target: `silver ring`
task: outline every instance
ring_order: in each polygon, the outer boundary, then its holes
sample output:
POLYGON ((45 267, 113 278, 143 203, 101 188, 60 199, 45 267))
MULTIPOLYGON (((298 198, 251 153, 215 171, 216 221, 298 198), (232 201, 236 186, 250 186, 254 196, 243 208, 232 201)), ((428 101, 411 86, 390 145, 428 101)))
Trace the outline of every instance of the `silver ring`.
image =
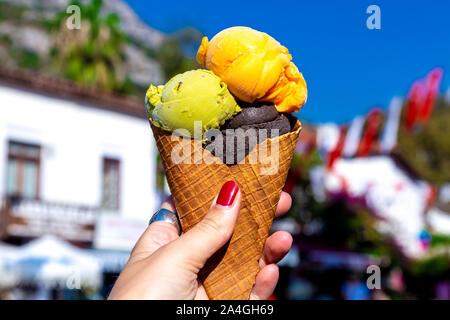
POLYGON ((162 208, 155 213, 150 220, 149 225, 153 223, 158 221, 162 221, 167 222, 173 225, 174 225, 178 232, 178 234, 181 234, 181 229, 178 217, 176 214, 171 211, 167 209, 162 208))

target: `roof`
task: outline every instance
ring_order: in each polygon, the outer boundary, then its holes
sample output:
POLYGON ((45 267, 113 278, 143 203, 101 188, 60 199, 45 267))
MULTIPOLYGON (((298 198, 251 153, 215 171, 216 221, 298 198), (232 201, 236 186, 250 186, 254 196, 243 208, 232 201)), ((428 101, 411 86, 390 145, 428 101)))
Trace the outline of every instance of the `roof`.
POLYGON ((144 103, 144 98, 131 97, 110 93, 98 88, 82 85, 69 80, 64 79, 24 69, 0 68, 0 85, 4 85, 31 92, 72 101, 80 103, 90 107, 98 108, 113 111, 140 118, 147 119, 144 103))

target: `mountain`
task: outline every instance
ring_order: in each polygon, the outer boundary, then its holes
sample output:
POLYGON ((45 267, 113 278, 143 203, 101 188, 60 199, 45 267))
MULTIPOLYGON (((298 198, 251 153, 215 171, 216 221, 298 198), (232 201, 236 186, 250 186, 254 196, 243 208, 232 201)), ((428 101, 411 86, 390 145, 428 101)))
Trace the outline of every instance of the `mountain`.
POLYGON ((71 15, 64 13, 73 0, 0 0, 0 59, 3 67, 17 67, 33 69, 40 72, 48 72, 90 85, 100 84, 94 79, 117 77, 120 85, 109 84, 106 89, 123 93, 137 93, 133 86, 137 86, 139 95, 149 83, 161 84, 174 74, 182 72, 195 66, 195 61, 189 57, 193 54, 183 52, 183 48, 201 40, 201 34, 194 29, 188 28, 171 35, 165 34, 145 24, 124 0, 80 0, 82 24, 81 30, 76 31, 65 28, 65 23, 60 23, 57 30, 49 30, 49 24, 62 17, 63 21, 71 15), (110 53, 102 53, 101 61, 90 69, 91 60, 98 58, 99 50, 103 49, 101 44, 88 33, 103 23, 102 32, 108 36, 115 31, 115 18, 111 18, 112 13, 119 18, 120 33, 125 35, 126 41, 113 39, 115 47, 104 48, 110 53), (97 4, 100 8, 99 23, 88 20, 92 18, 82 11, 97 4), (69 48, 81 37, 85 37, 85 43, 81 43, 76 53, 79 57, 73 57, 74 53, 69 48), (83 72, 87 67, 88 71, 81 75, 74 75, 74 68, 83 72), (85 53, 93 50, 91 46, 96 46, 95 53, 85 53), (117 57, 111 57, 111 52, 117 53, 117 57), (65 47, 60 46, 61 41, 65 47), (63 68, 73 68, 68 70, 63 68))
MULTIPOLYGON (((150 27, 141 20, 125 1, 119 0, 108 0, 103 2, 102 13, 106 14, 110 13, 114 13, 118 15, 120 19, 122 28, 128 37, 153 49, 156 49, 160 47, 166 36, 161 32, 150 27)), ((32 20, 46 18, 46 19, 50 18, 60 11, 65 11, 72 0, 1 0, 0 3, 8 3, 15 6, 22 6, 26 8, 23 17, 27 20, 32 20)), ((90 0, 81 0, 80 3, 88 3, 90 0)))

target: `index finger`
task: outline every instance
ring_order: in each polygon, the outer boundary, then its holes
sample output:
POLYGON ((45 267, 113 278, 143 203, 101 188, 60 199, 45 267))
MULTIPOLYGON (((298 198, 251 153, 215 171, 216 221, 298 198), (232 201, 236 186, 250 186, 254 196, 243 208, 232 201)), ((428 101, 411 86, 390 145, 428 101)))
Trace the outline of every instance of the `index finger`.
POLYGON ((278 218, 282 216, 287 213, 290 208, 292 203, 292 199, 290 195, 286 192, 282 191, 280 197, 280 199, 277 206, 275 214, 275 218, 278 218))

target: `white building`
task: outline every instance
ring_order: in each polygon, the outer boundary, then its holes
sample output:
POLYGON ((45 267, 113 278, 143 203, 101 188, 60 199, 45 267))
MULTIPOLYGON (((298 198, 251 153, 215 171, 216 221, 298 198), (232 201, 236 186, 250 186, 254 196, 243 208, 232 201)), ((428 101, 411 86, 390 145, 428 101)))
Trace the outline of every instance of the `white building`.
POLYGON ((0 216, 4 236, 25 236, 28 232, 33 237, 52 232, 74 242, 86 241, 98 248, 129 249, 144 229, 160 200, 156 191, 156 147, 145 113, 143 101, 109 95, 62 80, 57 80, 26 71, 0 70, 0 190, 3 206, 7 205, 8 196, 18 196, 16 206, 18 216, 13 219, 0 216), (74 227, 77 222, 85 225, 74 227), (97 227, 85 227, 90 224, 97 227))

